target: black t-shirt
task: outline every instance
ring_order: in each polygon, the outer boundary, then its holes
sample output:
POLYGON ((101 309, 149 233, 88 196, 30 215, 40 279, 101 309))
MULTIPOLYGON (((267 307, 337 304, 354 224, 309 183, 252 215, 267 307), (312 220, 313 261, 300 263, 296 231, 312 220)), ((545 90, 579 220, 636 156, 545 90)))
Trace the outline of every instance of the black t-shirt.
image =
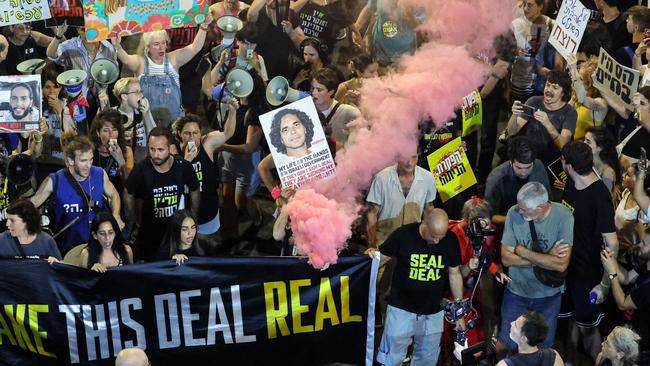
POLYGON ((219 209, 218 188, 218 176, 216 163, 208 155, 202 144, 196 157, 191 163, 199 183, 199 189, 201 193, 200 200, 199 211, 196 222, 200 225, 208 222, 215 217, 219 209))
MULTIPOLYGON (((547 130, 542 124, 533 117, 528 117, 528 121, 516 135, 527 136, 530 140, 532 146, 537 152, 539 159, 546 165, 550 164, 560 156, 560 151, 554 143, 547 130)), ((553 111, 547 109, 544 104, 542 96, 533 96, 527 100, 525 104, 532 107, 536 110, 540 110, 546 112, 551 123, 559 134, 563 129, 567 129, 575 133, 577 114, 574 107, 567 103, 561 108, 553 111)))
POLYGON ((299 14, 301 27, 306 37, 310 37, 317 38, 330 48, 333 46, 338 28, 338 22, 339 16, 343 11, 344 4, 340 1, 324 6, 319 5, 309 2, 304 5, 299 14))
MULTIPOLYGON (((279 75, 284 76, 285 78, 289 77, 291 67, 288 62, 289 53, 294 51, 292 42, 288 35, 284 33, 281 27, 273 24, 267 15, 264 8, 259 13, 258 19, 256 23, 259 35, 256 50, 264 59, 269 79, 279 75)), ((295 12, 290 9, 288 18, 291 23, 294 29, 300 25, 300 20, 295 12)))
POLYGON ((247 111, 250 109, 249 106, 241 106, 236 112, 236 123, 235 130, 231 138, 226 141, 226 144, 231 145, 237 145, 246 144, 247 130, 248 125, 245 119, 247 111))
POLYGON ((118 192, 123 192, 123 186, 121 172, 119 165, 115 159, 109 154, 108 156, 104 156, 100 153, 98 149, 95 148, 93 158, 93 165, 101 168, 108 174, 109 180, 113 185, 118 192))
POLYGON ((441 311, 441 303, 448 275, 448 268, 460 266, 461 262, 460 249, 457 237, 450 230, 438 244, 428 244, 421 236, 419 232, 419 223, 413 223, 401 227, 394 231, 380 247, 380 252, 385 255, 394 257, 397 261, 392 280, 391 290, 388 303, 392 306, 417 314, 432 314, 441 311))
POLYGON ((633 329, 641 336, 640 347, 640 351, 650 351, 650 272, 644 270, 639 276, 636 281, 636 285, 632 290, 630 294, 632 300, 637 308, 634 312, 631 322, 633 329))
POLYGON ((189 163, 181 159, 174 159, 174 163, 169 171, 165 173, 158 173, 152 165, 151 161, 148 159, 136 165, 127 180, 126 187, 129 193, 142 200, 142 215, 138 240, 142 247, 142 259, 154 261, 169 219, 180 207, 182 201, 185 208, 191 208, 189 197, 185 197, 185 185, 192 191, 198 190, 199 186, 194 170, 189 163))
POLYGON ((603 267, 600 258, 600 253, 604 244, 603 233, 612 233, 616 232, 614 221, 614 209, 609 191, 602 180, 598 180, 582 190, 575 189, 573 181, 568 179, 561 202, 574 214, 574 236, 573 247, 569 269, 569 276, 586 280, 590 282, 599 281, 602 276, 603 267))
POLYGON ((627 31, 626 24, 626 17, 624 13, 621 13, 617 18, 612 21, 608 23, 603 23, 606 27, 608 32, 611 37, 612 41, 612 50, 617 50, 623 47, 632 45, 632 35, 627 31))
POLYGON ((16 68, 18 64, 24 61, 37 58, 40 59, 46 59, 46 49, 38 45, 33 37, 29 36, 26 40, 23 45, 18 46, 9 41, 8 52, 6 60, 4 62, 5 67, 8 75, 20 75, 16 68))

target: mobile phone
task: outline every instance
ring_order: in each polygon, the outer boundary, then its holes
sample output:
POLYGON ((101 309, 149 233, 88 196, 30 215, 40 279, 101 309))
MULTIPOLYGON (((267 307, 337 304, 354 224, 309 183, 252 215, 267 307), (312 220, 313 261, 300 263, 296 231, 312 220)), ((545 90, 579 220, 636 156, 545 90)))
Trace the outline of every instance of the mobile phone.
POLYGON ((109 141, 109 145, 112 146, 117 146, 117 139, 110 139, 109 141))
POLYGON ((640 169, 638 170, 647 171, 648 169, 648 165, 647 154, 645 148, 641 147, 640 150, 640 156, 638 164, 640 169))
POLYGON ((531 117, 533 116, 535 112, 535 108, 534 107, 523 104, 521 104, 522 109, 523 111, 523 115, 531 117))
POLYGON ((189 141, 187 146, 188 150, 189 151, 193 150, 196 146, 195 142, 193 141, 189 141))
POLYGON ((253 56, 254 51, 251 49, 247 49, 246 52, 246 57, 247 59, 251 59, 253 56))

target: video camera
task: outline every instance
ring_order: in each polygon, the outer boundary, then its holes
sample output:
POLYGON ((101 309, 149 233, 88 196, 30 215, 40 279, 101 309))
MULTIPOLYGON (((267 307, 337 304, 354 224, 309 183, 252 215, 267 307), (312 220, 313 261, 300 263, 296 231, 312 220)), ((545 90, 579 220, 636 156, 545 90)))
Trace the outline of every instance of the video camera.
POLYGON ((475 218, 470 220, 467 226, 467 235, 471 242, 473 248, 476 255, 477 256, 485 242, 485 237, 495 235, 495 230, 488 226, 484 227, 482 226, 480 218, 475 218))
POLYGON ((477 316, 476 312, 471 303, 471 299, 461 299, 463 300, 448 301, 443 300, 443 304, 444 316, 447 321, 451 323, 456 323, 459 319, 466 318, 466 330, 456 329, 455 332, 455 341, 460 344, 464 344, 466 339, 465 332, 470 329, 473 329, 476 325, 474 318, 478 317, 477 316))

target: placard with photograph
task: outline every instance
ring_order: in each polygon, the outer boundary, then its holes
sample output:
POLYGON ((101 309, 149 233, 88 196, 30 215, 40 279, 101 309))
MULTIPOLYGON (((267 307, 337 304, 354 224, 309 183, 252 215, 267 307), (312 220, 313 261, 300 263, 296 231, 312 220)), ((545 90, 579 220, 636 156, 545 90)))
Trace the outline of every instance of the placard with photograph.
POLYGON ((335 165, 315 106, 311 97, 308 97, 276 109, 260 116, 260 121, 274 160, 277 171, 283 187, 292 187, 296 189, 306 183, 319 180, 334 175, 335 171, 335 165))
POLYGON ((41 114, 42 92, 40 75, 17 75, 13 76, 0 76, 0 131, 15 131, 38 130, 41 114))

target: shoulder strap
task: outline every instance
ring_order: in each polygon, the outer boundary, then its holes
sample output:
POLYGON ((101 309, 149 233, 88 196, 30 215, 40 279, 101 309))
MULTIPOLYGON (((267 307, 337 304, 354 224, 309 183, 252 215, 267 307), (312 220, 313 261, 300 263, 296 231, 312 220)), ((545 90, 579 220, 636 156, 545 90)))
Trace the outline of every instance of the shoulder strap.
POLYGON ((144 60, 144 75, 148 75, 149 63, 149 59, 145 51, 144 60))
POLYGON ((336 102, 336 103, 332 110, 325 120, 325 125, 327 126, 330 122, 330 121, 342 103, 336 102))
POLYGON ((26 259, 27 257, 22 246, 19 242, 17 237, 14 237, 12 236, 13 241, 19 252, 22 258, 22 259, 26 259))
MULTIPOLYGON (((81 187, 78 181, 76 181, 68 169, 64 169, 63 174, 66 179, 70 185, 82 200, 83 212, 88 213, 90 209, 94 204, 91 193, 86 194, 81 187)), ((91 176, 89 175, 88 179, 90 183, 91 176)))
POLYGON ((539 243, 534 224, 534 220, 530 220, 532 221, 529 221, 529 226, 531 234, 532 244, 532 248, 535 252, 544 253, 539 243))

